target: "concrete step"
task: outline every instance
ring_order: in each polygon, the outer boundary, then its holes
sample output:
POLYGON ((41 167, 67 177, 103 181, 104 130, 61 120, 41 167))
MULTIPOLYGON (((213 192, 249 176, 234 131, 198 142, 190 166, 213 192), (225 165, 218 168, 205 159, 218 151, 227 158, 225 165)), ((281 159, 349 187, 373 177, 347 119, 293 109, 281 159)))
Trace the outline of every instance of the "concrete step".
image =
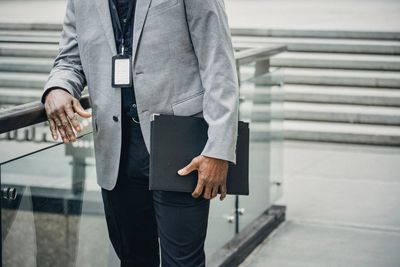
POLYGON ((255 87, 253 84, 243 83, 240 89, 240 95, 241 103, 250 102, 256 104, 268 104, 273 101, 278 102, 282 102, 283 104, 284 98, 284 91, 283 87, 279 86, 271 86, 255 87))
POLYGON ((60 37, 61 31, 31 31, 9 30, 0 30, 0 42, 4 43, 8 42, 9 43, 41 43, 58 44, 60 37))
POLYGON ((53 23, 45 22, 47 23, 35 22, 11 22, 4 21, 0 22, 0 30, 9 30, 16 31, 14 30, 27 31, 61 31, 62 29, 62 24, 58 23, 53 23))
POLYGON ((59 43, 60 37, 56 37, 38 36, 32 36, 34 37, 28 36, 1 36, 0 34, 0 43, 30 43, 49 44, 57 44, 59 43))
POLYGON ((273 118, 282 118, 292 120, 314 121, 337 122, 350 123, 348 124, 358 123, 384 125, 400 125, 400 108, 388 107, 367 106, 355 105, 307 103, 289 102, 285 102, 282 108, 276 105, 271 107, 271 104, 254 104, 250 102, 245 102, 240 104, 240 113, 241 119, 250 119, 254 122, 267 122, 273 118))
POLYGON ((42 89, 48 77, 48 74, 37 73, 11 72, 0 72, 0 87, 11 88, 17 88, 38 89, 42 89))
POLYGON ((400 90, 385 88, 372 88, 352 87, 330 86, 306 85, 287 84, 282 87, 277 86, 267 87, 268 86, 254 88, 254 85, 244 83, 241 88, 240 95, 245 100, 250 100, 256 103, 268 103, 272 100, 278 100, 283 99, 287 101, 297 102, 316 103, 349 104, 358 105, 387 106, 400 107, 400 90))
POLYGON ((320 68, 343 69, 373 70, 383 71, 384 70, 393 71, 400 71, 400 56, 388 55, 362 55, 330 53, 315 53, 293 52, 285 52, 271 58, 271 65, 278 67, 305 68, 320 68))
POLYGON ((300 85, 288 84, 283 87, 285 101, 321 103, 345 104, 362 105, 385 106, 391 106, 400 107, 400 90, 381 88, 371 88, 351 87, 329 86, 305 85, 300 85))
MULTIPOLYGON (((271 37, 285 37, 308 38, 324 38, 347 39, 367 39, 390 40, 400 40, 400 32, 380 31, 357 31, 335 30, 316 30, 294 29, 284 29, 240 28, 231 28, 232 35, 237 36, 248 36, 271 37)), ((32 31, 61 31, 62 27, 61 23, 14 22, 4 22, 0 22, 0 30, 9 30, 32 31)))
POLYGON ((235 47, 259 47, 268 44, 283 44, 287 45, 287 50, 294 52, 314 52, 337 53, 375 54, 386 54, 391 55, 400 54, 400 41, 386 40, 367 40, 347 39, 325 38, 288 38, 245 36, 233 36, 232 39, 235 47))
POLYGON ((269 37, 279 37, 302 38, 323 38, 346 39, 360 39, 383 40, 400 40, 400 32, 382 31, 368 31, 334 30, 318 30, 296 29, 282 29, 242 28, 231 28, 231 34, 234 36, 246 36, 269 37))
POLYGON ((54 60, 50 58, 41 58, 21 57, 0 57, 0 71, 15 72, 21 72, 44 73, 50 73, 54 60))
MULTIPOLYGON (((284 135, 284 139, 289 140, 299 140, 312 141, 333 142, 359 144, 379 145, 400 146, 400 126, 384 126, 378 125, 356 124, 307 121, 299 121, 285 120, 283 123, 284 135)), ((263 122, 250 122, 250 137, 252 141, 268 141, 275 136, 279 136, 279 129, 271 129, 271 124, 263 122)))
POLYGON ((0 37, 60 37, 61 31, 56 31, 42 30, 44 31, 36 30, 13 30, 15 29, 8 30, 0 29, 0 37))
POLYGON ((58 51, 58 45, 54 44, 34 44, 14 43, 0 43, 0 56, 15 57, 42 57, 53 58, 57 55, 58 51))
POLYGON ((310 68, 284 68, 285 77, 284 79, 286 84, 302 84, 323 85, 346 86, 374 87, 393 88, 400 88, 400 76, 398 72, 388 71, 368 71, 346 70, 336 69, 338 70, 329 70, 310 68))
POLYGON ((1 88, 0 86, 0 105, 17 105, 25 103, 27 103, 40 100, 42 94, 42 90, 37 89, 15 88, 1 88))
MULTIPOLYGON (((317 121, 335 122, 354 123, 374 124, 391 125, 400 125, 400 108, 390 107, 367 106, 357 105, 333 104, 286 102, 284 104, 284 115, 285 119, 294 120, 317 121)), ((257 107, 253 110, 257 111, 257 107)))
POLYGON ((400 145, 400 126, 385 126, 379 125, 357 124, 322 122, 299 121, 285 120, 284 123, 284 131, 285 139, 305 140, 316 141, 323 141, 336 142, 366 144, 387 145, 396 146, 400 145))

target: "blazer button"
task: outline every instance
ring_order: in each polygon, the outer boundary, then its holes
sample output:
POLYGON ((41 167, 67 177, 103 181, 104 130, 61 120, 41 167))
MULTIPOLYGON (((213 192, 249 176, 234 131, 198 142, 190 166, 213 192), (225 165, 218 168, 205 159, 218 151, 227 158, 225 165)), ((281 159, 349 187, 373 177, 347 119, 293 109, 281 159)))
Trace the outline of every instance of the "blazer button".
POLYGON ((117 116, 113 116, 113 121, 118 122, 118 117, 117 116))

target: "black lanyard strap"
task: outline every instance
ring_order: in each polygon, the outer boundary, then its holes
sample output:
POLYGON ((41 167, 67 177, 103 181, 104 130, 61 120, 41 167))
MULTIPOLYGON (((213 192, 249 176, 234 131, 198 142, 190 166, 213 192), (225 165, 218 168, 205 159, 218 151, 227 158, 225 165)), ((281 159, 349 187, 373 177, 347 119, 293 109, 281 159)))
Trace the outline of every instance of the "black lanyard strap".
POLYGON ((136 0, 130 0, 130 3, 128 11, 127 16, 124 20, 122 26, 119 16, 116 5, 115 4, 115 0, 109 0, 111 4, 112 8, 113 17, 115 18, 118 29, 121 35, 121 53, 124 54, 125 44, 125 36, 127 29, 127 24, 128 26, 132 22, 134 9, 135 9, 136 0))

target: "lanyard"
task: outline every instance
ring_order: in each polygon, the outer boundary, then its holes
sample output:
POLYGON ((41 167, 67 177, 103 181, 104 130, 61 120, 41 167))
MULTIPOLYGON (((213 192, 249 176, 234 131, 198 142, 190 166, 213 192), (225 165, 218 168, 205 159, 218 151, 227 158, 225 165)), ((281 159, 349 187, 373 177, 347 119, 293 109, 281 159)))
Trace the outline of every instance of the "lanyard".
POLYGON ((116 23, 118 27, 118 29, 121 35, 121 54, 124 55, 125 47, 125 36, 127 29, 127 25, 129 25, 132 21, 133 16, 133 12, 135 8, 136 0, 130 0, 130 3, 127 15, 123 22, 122 26, 121 23, 117 9, 115 5, 115 1, 114 0, 110 0, 111 6, 112 4, 112 9, 113 15, 116 20, 116 23))

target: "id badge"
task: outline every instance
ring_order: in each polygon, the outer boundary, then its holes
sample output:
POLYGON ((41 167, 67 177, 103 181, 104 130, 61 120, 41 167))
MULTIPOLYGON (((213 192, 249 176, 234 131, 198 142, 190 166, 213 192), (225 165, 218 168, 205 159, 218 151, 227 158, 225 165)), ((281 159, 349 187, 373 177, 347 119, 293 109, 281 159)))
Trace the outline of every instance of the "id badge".
POLYGON ((127 55, 117 55, 112 57, 112 87, 116 88, 125 87, 131 87, 132 85, 132 71, 131 56, 127 55))

